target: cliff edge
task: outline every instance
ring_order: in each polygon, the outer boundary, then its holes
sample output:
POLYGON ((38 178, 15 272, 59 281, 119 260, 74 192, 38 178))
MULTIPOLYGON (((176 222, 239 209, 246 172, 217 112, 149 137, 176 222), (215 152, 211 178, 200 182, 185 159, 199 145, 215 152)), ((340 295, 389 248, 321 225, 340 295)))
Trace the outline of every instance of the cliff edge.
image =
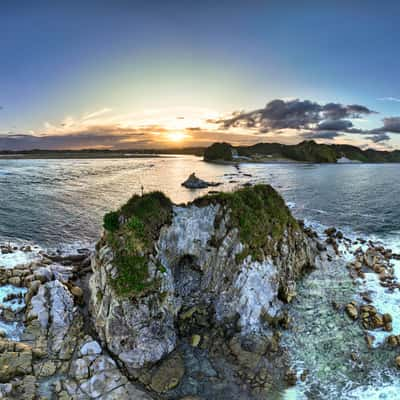
POLYGON ((214 335, 230 346, 230 351, 236 352, 234 342, 256 337, 267 341, 269 346, 277 339, 276 329, 285 323, 285 306, 295 296, 296 282, 306 270, 314 266, 315 254, 314 244, 305 234, 277 192, 267 184, 239 189, 231 193, 224 193, 203 197, 187 205, 175 205, 159 191, 131 198, 128 203, 115 212, 107 214, 104 219, 105 230, 92 259, 93 274, 90 279, 90 309, 95 328, 104 344, 131 377, 139 379, 156 391, 162 392, 171 388, 154 389, 155 384, 143 377, 143 372, 152 368, 160 361, 172 357, 182 341, 209 348, 212 344, 206 340, 214 335))

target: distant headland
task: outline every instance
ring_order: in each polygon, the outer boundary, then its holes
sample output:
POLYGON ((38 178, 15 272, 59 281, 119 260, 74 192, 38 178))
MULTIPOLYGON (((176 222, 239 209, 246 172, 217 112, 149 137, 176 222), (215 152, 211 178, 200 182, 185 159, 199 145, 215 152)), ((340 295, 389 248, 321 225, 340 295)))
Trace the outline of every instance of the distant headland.
POLYGON ((390 151, 380 151, 371 149, 363 150, 355 146, 340 144, 319 144, 312 140, 293 145, 287 145, 276 143, 259 143, 249 146, 233 146, 228 143, 215 143, 209 147, 204 152, 204 160, 212 162, 234 163, 243 162, 264 162, 268 163, 285 162, 338 163, 393 163, 400 162, 400 150, 390 151))

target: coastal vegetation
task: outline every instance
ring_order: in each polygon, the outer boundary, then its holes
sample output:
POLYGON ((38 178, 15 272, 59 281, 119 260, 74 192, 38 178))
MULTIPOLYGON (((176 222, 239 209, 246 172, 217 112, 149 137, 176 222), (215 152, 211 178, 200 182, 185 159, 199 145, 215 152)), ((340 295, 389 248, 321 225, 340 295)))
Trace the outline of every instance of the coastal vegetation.
POLYGON ((289 227, 298 227, 298 223, 291 214, 282 197, 269 185, 260 184, 250 187, 246 187, 229 193, 225 192, 206 196, 197 200, 198 205, 205 202, 213 202, 225 205, 230 215, 230 224, 238 229, 241 242, 245 247, 244 251, 238 256, 239 260, 250 254, 256 260, 262 260, 264 253, 269 254, 272 250, 269 245, 271 239, 275 243, 281 239, 285 231, 289 227))
POLYGON ((148 267, 149 257, 153 251, 154 244, 158 237, 160 228, 171 220, 172 206, 171 202, 162 192, 151 192, 141 196, 135 195, 124 205, 118 211, 109 213, 104 216, 103 225, 106 230, 106 240, 113 250, 114 254, 114 263, 117 268, 118 274, 112 281, 114 289, 118 295, 123 296, 137 295, 153 287, 155 282, 150 279, 148 267))
POLYGON ((328 163, 335 163, 342 158, 348 159, 349 161, 378 163, 381 162, 400 162, 400 150, 390 151, 380 151, 372 149, 363 150, 355 146, 340 144, 342 145, 335 145, 319 144, 312 140, 308 140, 295 145, 287 145, 276 143, 258 143, 251 146, 241 146, 235 147, 227 143, 215 143, 204 151, 204 160, 209 161, 222 161, 226 162, 246 160, 247 161, 290 161, 305 162, 328 163))
POLYGON ((214 144, 207 148, 204 152, 204 159, 208 161, 209 160, 217 160, 232 161, 233 157, 232 156, 232 146, 228 143, 214 143, 214 144))
MULTIPOLYGON (((110 212, 104 216, 103 225, 106 231, 106 239, 114 254, 114 264, 117 268, 117 274, 112 280, 113 288, 119 296, 132 296, 139 295, 155 287, 156 281, 149 276, 149 267, 150 257, 154 250, 154 244, 158 239, 161 227, 170 223, 172 216, 172 203, 162 192, 152 192, 141 196, 135 195, 117 211, 110 212)), ((253 259, 261 261, 265 255, 274 253, 273 244, 280 241, 285 231, 289 228, 298 228, 298 224, 291 214, 283 199, 271 186, 262 184, 243 188, 229 193, 225 192, 205 196, 195 200, 194 204, 201 206, 216 203, 223 205, 229 216, 229 221, 232 228, 238 228, 239 238, 244 247, 242 253, 237 256, 237 261, 243 260, 246 256, 251 255, 253 259)), ((165 271, 163 266, 155 265, 160 272, 165 271)))

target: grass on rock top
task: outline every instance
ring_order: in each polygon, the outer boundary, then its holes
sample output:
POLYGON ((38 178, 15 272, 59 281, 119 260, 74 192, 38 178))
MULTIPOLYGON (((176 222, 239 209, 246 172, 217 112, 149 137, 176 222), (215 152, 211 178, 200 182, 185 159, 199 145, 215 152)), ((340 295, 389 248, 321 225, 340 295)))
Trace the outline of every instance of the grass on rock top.
POLYGON ((247 247, 239 257, 239 261, 249 254, 255 259, 262 259, 263 253, 271 251, 268 245, 271 237, 275 242, 281 239, 285 229, 289 226, 298 228, 298 224, 291 214, 283 199, 271 186, 261 184, 250 187, 246 187, 230 193, 220 193, 213 195, 208 195, 196 201, 199 202, 218 202, 226 205, 231 212, 231 224, 239 229, 240 240, 247 247))
POLYGON ((119 211, 109 213, 104 216, 104 227, 107 232, 107 241, 112 248, 115 256, 114 262, 118 270, 118 276, 111 281, 114 289, 118 295, 127 297, 137 295, 149 289, 153 288, 155 282, 149 280, 149 273, 148 269, 149 255, 153 252, 154 242, 158 238, 159 232, 162 226, 170 222, 172 214, 172 203, 162 192, 152 192, 142 196, 134 195, 119 211))
MULTIPOLYGON (((170 223, 172 218, 172 203, 162 192, 152 192, 142 196, 134 195, 119 211, 106 214, 104 218, 104 227, 107 232, 107 240, 115 255, 114 262, 118 270, 118 276, 111 282, 117 294, 121 296, 130 296, 139 295, 147 290, 155 288, 156 281, 150 281, 148 269, 149 257, 153 252, 155 242, 158 238, 162 226, 170 223)), ((261 260, 265 254, 271 254, 273 250, 271 244, 275 243, 281 239, 286 228, 298 228, 298 223, 292 216, 281 196, 270 185, 258 185, 240 189, 234 192, 209 195, 195 200, 194 204, 201 207, 211 203, 218 203, 224 205, 229 212, 231 225, 238 228, 240 239, 245 247, 243 253, 238 256, 238 262, 250 254, 256 260, 261 260)), ((163 266, 158 266, 160 271, 164 270, 163 266)))

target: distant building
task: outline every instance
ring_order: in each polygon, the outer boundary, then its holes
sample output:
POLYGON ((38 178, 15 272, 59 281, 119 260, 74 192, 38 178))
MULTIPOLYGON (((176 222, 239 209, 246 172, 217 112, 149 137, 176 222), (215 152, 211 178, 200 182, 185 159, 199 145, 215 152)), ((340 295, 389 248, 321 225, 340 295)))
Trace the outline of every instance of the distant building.
POLYGON ((338 163, 344 164, 345 163, 361 163, 361 161, 357 160, 352 160, 346 157, 343 156, 336 161, 338 163))

